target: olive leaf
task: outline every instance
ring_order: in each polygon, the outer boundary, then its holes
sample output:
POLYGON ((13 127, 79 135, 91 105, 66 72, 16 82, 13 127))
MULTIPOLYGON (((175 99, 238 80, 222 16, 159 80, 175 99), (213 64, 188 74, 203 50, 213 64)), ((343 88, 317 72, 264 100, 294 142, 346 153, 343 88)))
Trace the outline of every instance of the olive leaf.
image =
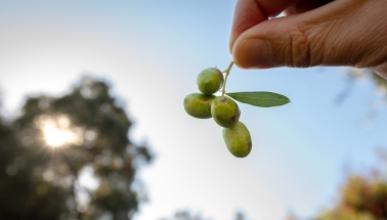
POLYGON ((227 95, 240 102, 260 107, 272 107, 277 106, 284 105, 290 102, 289 98, 283 95, 271 92, 261 91, 257 92, 244 92, 226 93, 227 95))

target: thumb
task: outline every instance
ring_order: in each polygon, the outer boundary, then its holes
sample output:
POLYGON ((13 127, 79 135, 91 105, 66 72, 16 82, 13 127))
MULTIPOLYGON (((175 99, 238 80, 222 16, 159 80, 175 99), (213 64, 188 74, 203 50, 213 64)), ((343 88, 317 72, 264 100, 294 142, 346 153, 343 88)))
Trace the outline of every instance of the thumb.
MULTIPOLYGON (((369 12, 365 1, 361 0, 343 0, 339 1, 334 1, 317 9, 306 12, 301 14, 264 21, 243 32, 236 40, 233 46, 232 51, 235 63, 240 67, 249 68, 253 67, 266 68, 279 66, 306 67, 320 65, 339 65, 370 66, 377 58, 374 60, 369 56, 372 50, 378 47, 377 41, 372 43, 371 39, 364 39, 364 36, 372 35, 372 25, 365 18, 369 12), (371 44, 375 44, 373 49, 371 44)), ((377 18, 381 21, 385 18, 377 18)))

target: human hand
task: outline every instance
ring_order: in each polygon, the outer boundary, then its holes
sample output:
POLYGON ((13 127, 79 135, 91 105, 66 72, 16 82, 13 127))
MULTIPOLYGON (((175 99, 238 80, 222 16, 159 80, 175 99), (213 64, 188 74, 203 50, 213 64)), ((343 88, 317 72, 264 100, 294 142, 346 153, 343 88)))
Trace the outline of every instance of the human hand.
POLYGON ((363 68, 370 68, 387 78, 387 0, 255 0, 238 0, 231 34, 230 47, 236 64, 241 67, 248 68, 267 68, 279 66, 306 67, 321 65, 345 65, 363 68), (287 16, 273 19, 268 19, 282 12, 287 16))

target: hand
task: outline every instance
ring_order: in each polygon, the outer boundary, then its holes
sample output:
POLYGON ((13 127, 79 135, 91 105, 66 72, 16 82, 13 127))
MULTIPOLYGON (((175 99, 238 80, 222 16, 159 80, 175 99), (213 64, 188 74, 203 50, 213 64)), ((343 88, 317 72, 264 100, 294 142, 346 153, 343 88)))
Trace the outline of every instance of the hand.
POLYGON ((387 0, 337 0, 333 1, 325 0, 238 0, 231 36, 230 47, 236 64, 241 67, 248 68, 256 67, 261 68, 266 68, 279 66, 306 67, 321 65, 348 65, 363 68, 371 68, 387 78, 387 0), (268 19, 282 12, 286 13, 285 17, 268 19))

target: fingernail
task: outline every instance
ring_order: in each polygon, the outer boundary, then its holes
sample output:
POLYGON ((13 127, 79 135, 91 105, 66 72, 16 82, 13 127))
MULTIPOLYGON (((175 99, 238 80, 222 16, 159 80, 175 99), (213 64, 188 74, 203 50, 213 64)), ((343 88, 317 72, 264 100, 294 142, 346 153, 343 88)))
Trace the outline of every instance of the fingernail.
POLYGON ((235 63, 239 66, 245 68, 267 68, 271 66, 272 62, 271 62, 273 54, 273 50, 271 44, 267 40, 259 39, 246 39, 236 42, 233 49, 233 54, 235 63))

